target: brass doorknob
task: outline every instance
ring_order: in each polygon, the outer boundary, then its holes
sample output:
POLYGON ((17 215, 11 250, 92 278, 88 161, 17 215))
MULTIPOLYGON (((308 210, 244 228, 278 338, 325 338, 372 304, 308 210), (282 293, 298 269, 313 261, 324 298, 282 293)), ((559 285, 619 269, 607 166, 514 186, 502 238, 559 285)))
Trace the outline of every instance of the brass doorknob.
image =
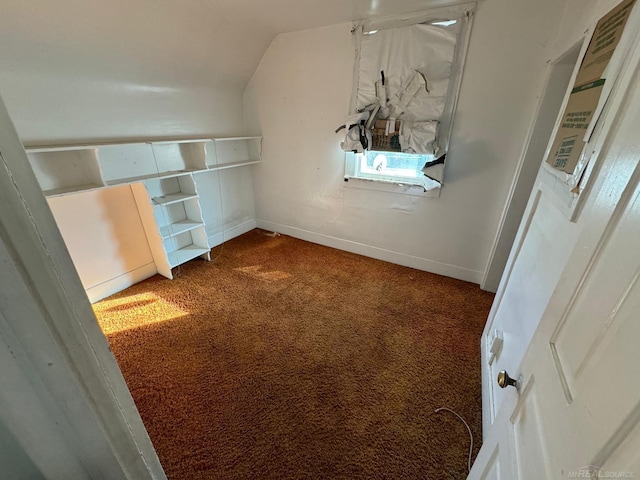
POLYGON ((507 372, 506 370, 503 370, 498 373, 497 380, 498 385, 502 388, 505 388, 509 386, 518 387, 517 384, 517 380, 510 377, 507 372))

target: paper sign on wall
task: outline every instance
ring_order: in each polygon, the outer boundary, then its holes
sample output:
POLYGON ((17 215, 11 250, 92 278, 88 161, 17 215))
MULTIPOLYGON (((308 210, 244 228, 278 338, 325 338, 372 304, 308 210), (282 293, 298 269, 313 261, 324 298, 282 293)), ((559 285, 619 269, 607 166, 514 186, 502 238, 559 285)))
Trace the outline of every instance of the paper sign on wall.
POLYGON ((562 116, 562 121, 554 139, 547 162, 555 168, 563 171, 569 174, 573 174, 585 145, 584 137, 597 109, 603 90, 606 74, 606 69, 619 42, 632 9, 636 0, 627 0, 622 2, 601 19, 597 24, 577 75, 568 103, 562 116))
POLYGON ((562 170, 568 173, 572 173, 579 159, 585 144, 583 139, 598 103, 604 85, 605 79, 601 79, 575 88, 572 91, 559 128, 554 141, 548 161, 554 168, 562 170))

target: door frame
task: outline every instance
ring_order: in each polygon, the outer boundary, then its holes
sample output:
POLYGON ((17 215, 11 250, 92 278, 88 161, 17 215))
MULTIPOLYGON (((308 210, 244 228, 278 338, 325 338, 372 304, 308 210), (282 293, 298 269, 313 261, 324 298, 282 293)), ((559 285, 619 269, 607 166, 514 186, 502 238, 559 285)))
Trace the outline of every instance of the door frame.
POLYGON ((501 278, 509 266, 509 254, 518 237, 518 228, 525 213, 530 193, 534 186, 545 151, 566 96, 566 88, 571 81, 576 61, 583 55, 586 48, 584 35, 554 60, 548 60, 543 83, 523 148, 502 214, 480 285, 483 290, 497 292, 501 278), (566 87, 559 93, 555 85, 565 77, 567 67, 571 69, 566 87), (576 54, 578 59, 571 62, 576 54))
MULTIPOLYGON (((0 99, 0 239, 8 252, 3 259, 19 273, 19 280, 27 287, 29 294, 18 302, 31 302, 41 314, 28 331, 22 327, 19 308, 7 306, 8 315, 0 324, 0 337, 7 346, 9 337, 25 355, 13 355, 11 365, 0 363, 0 378, 7 372, 22 372, 22 377, 33 386, 33 400, 46 412, 55 412, 52 425, 71 425, 69 429, 60 428, 55 434, 70 446, 70 452, 81 442, 82 435, 90 435, 107 444, 116 460, 95 478, 113 478, 166 480, 166 476, 107 341, 100 328, 46 200, 28 161, 25 151, 4 104, 0 99), (92 422, 82 421, 70 406, 75 404, 92 413, 92 422), (41 360, 47 356, 65 359, 55 368, 41 360)), ((34 431, 41 427, 34 421, 28 425, 11 419, 11 411, 4 411, 0 416, 23 449, 46 478, 63 478, 60 465, 54 467, 41 451, 47 446, 38 442, 34 431)), ((21 394, 9 388, 0 390, 0 405, 19 405, 21 394)), ((89 463, 88 459, 77 458, 80 464, 89 463)))

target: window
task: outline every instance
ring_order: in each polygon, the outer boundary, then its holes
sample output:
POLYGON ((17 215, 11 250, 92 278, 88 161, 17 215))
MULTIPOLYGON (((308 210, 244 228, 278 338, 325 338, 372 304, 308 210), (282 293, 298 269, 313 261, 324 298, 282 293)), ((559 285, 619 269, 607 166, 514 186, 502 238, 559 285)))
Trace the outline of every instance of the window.
POLYGON ((356 177, 394 182, 409 182, 423 175, 422 168, 428 162, 433 160, 433 155, 419 154, 409 154, 400 152, 386 151, 376 151, 368 150, 360 154, 356 154, 356 177))
POLYGON ((356 62, 354 68, 354 83, 351 105, 346 128, 357 126, 343 146, 347 152, 346 159, 345 180, 351 178, 422 186, 425 191, 439 188, 443 181, 444 167, 468 42, 473 5, 462 5, 415 15, 363 22, 354 27, 356 43, 356 62))

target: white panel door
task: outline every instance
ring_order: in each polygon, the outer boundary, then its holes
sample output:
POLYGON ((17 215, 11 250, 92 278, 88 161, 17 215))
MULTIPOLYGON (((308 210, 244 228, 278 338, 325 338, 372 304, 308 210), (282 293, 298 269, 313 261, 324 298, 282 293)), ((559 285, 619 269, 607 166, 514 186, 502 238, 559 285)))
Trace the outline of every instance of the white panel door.
MULTIPOLYGON (((469 475, 470 479, 640 478, 640 377, 637 372, 640 337, 640 147, 640 85, 638 67, 639 50, 637 42, 629 56, 630 65, 619 84, 624 86, 613 92, 610 102, 618 107, 607 114, 608 128, 603 136, 599 167, 583 208, 575 224, 554 214, 553 191, 543 187, 534 190, 520 241, 512 255, 517 261, 503 283, 504 296, 496 308, 504 308, 515 322, 538 317, 537 327, 531 334, 531 341, 522 352, 512 352, 511 358, 521 356, 521 362, 505 366, 503 352, 494 360, 495 370, 486 376, 485 390, 496 382, 495 371, 504 367, 515 377, 522 376, 520 388, 490 389, 501 394, 501 401, 495 404, 495 413, 486 428, 483 446, 469 475)), ((504 348, 508 349, 510 338, 505 330, 504 348)), ((483 361, 488 359, 485 343, 483 361)))

